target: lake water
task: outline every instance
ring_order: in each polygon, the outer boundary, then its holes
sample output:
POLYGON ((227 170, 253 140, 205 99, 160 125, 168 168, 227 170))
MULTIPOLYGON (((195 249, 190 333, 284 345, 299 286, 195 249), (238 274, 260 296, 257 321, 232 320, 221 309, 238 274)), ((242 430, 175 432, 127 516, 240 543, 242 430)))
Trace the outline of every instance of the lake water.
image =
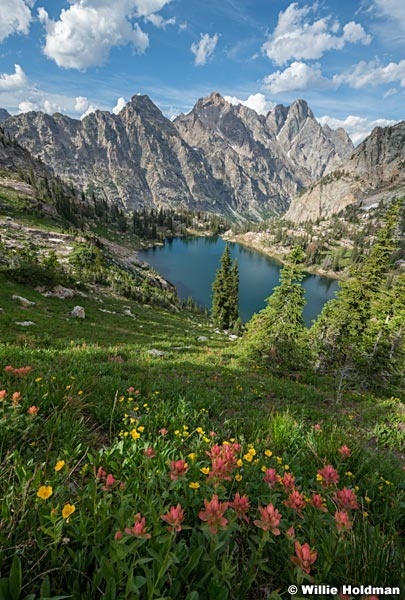
MULTIPOLYGON (((159 246, 138 252, 139 259, 148 263, 166 279, 176 286, 180 298, 184 300, 191 296, 198 304, 206 308, 211 308, 212 296, 212 286, 226 242, 219 237, 194 237, 190 238, 177 238, 166 241, 165 246, 159 246)), ((266 306, 266 298, 271 295, 273 288, 278 285, 281 265, 274 260, 239 244, 230 243, 231 257, 238 260, 240 281, 239 289, 240 301, 240 314, 243 322, 248 321, 252 315, 266 306)), ((307 326, 320 313, 325 302, 333 297, 339 288, 338 282, 332 279, 308 274, 303 281, 307 303, 303 313, 307 326)))

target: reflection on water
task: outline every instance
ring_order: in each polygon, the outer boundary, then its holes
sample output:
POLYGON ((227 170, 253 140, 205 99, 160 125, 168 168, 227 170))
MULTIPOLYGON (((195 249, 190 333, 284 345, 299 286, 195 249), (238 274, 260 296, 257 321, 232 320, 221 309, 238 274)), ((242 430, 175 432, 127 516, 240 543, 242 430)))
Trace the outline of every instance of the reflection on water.
MULTIPOLYGON (((225 245, 221 237, 191 237, 170 239, 164 245, 138 252, 139 259, 149 263, 164 277, 176 286, 180 298, 186 299, 190 296, 203 307, 210 308, 212 299, 212 286, 225 245)), ((266 298, 270 296, 274 288, 279 282, 280 264, 274 260, 246 247, 232 242, 230 246, 232 258, 238 260, 240 279, 240 311, 242 320, 246 322, 252 315, 264 307, 266 298)), ((339 286, 336 280, 314 275, 306 275, 303 282, 307 303, 304 310, 304 316, 307 326, 320 313, 325 302, 334 297, 339 286)))

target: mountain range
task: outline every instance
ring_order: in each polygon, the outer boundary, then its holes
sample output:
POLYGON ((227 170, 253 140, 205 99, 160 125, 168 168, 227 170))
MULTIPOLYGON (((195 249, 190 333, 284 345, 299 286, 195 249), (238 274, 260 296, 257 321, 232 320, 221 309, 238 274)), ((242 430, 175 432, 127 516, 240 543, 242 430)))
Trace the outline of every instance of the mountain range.
POLYGON ((397 187, 403 182, 404 140, 404 123, 385 129, 376 129, 356 150, 344 129, 334 130, 318 122, 305 101, 300 99, 288 106, 277 105, 264 116, 247 107, 229 102, 216 92, 198 101, 189 113, 181 114, 172 121, 166 118, 148 96, 135 95, 117 115, 98 110, 79 121, 56 112, 53 116, 40 112, 30 112, 13 116, 1 108, 0 119, 7 134, 69 184, 84 191, 89 195, 93 193, 126 210, 158 207, 189 208, 256 220, 269 216, 285 214, 290 220, 301 221, 336 212, 349 203, 368 196, 371 190, 397 187))

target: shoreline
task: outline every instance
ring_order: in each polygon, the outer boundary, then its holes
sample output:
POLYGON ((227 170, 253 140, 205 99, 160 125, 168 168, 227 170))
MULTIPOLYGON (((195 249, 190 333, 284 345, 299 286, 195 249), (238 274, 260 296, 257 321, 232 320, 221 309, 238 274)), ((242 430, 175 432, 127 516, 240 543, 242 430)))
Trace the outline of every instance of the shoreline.
MULTIPOLYGON (((236 234, 225 232, 221 237, 226 241, 237 243, 254 250, 266 256, 275 260, 284 266, 286 263, 285 257, 289 254, 290 248, 284 252, 280 252, 273 246, 264 246, 263 243, 266 239, 262 232, 249 232, 242 234, 236 234)), ((340 274, 331 270, 326 270, 316 265, 306 265, 304 268, 304 272, 313 275, 315 275, 341 281, 346 278, 344 274, 340 274)))

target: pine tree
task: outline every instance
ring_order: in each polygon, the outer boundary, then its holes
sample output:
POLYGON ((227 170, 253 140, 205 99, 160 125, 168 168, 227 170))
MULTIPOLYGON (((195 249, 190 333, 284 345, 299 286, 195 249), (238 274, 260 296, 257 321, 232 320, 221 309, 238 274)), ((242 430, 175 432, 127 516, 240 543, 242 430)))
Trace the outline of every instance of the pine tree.
POLYGON ((275 288, 272 295, 267 300, 267 306, 261 311, 253 316, 247 326, 247 330, 242 341, 243 347, 248 357, 257 360, 265 359, 271 367, 282 371, 299 368, 307 363, 306 330, 303 318, 303 309, 305 304, 304 291, 301 284, 303 277, 302 263, 305 257, 303 250, 299 247, 295 247, 290 254, 280 276, 280 285, 275 288))
POLYGON ((386 215, 386 223, 379 231, 375 242, 363 262, 353 267, 350 279, 342 283, 337 298, 327 303, 310 332, 311 343, 317 358, 317 367, 320 371, 333 373, 337 382, 337 400, 341 397, 345 386, 361 379, 368 371, 366 357, 370 350, 370 334, 374 328, 377 315, 373 313, 377 304, 388 307, 386 292, 383 288, 393 253, 397 244, 396 233, 398 219, 404 203, 400 200, 393 203, 386 215))
POLYGON ((222 329, 230 329, 235 327, 239 319, 239 311, 238 307, 239 301, 239 272, 237 262, 232 263, 229 245, 226 244, 220 263, 220 267, 217 271, 215 280, 212 287, 213 292, 212 311, 212 317, 215 324, 222 329))

